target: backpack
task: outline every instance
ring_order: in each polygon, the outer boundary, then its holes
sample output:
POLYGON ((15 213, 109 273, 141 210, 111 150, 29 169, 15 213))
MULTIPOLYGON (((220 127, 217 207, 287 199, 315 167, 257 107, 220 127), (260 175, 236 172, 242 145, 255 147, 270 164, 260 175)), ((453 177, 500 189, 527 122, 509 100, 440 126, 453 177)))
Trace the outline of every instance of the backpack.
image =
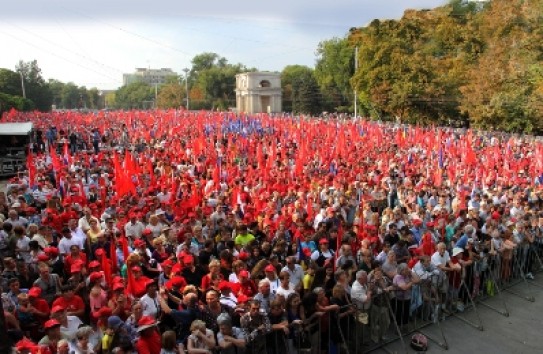
POLYGON ((420 333, 417 333, 412 336, 410 345, 413 350, 418 351, 427 351, 428 347, 428 340, 426 336, 420 333))

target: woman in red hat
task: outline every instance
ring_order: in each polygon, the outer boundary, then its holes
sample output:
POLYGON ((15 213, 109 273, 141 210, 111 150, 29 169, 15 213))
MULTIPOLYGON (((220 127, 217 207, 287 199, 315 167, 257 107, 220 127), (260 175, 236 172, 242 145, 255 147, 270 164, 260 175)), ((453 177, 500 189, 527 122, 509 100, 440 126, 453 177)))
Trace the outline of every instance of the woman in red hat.
POLYGON ((157 326, 157 322, 152 318, 147 316, 143 316, 138 322, 138 326, 137 331, 139 334, 139 338, 136 343, 136 349, 139 354, 160 354, 161 348, 161 337, 158 331, 157 326))

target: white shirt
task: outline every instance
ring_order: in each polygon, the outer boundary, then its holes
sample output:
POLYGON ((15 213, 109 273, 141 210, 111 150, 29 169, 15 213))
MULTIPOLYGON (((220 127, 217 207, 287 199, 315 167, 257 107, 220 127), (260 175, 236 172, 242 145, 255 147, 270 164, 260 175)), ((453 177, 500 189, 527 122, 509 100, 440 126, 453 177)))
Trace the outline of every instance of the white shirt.
POLYGON ((124 228, 126 236, 129 237, 131 236, 139 239, 142 235, 142 233, 145 228, 144 224, 140 221, 135 221, 137 222, 133 223, 130 221, 125 224, 124 228))
POLYGON ((77 227, 75 229, 71 230, 70 229, 71 233, 73 239, 80 240, 81 242, 81 248, 85 244, 87 237, 86 235, 81 228, 77 227))
POLYGON ((333 257, 334 256, 332 252, 329 250, 323 252, 319 250, 315 250, 311 255, 311 260, 316 261, 320 256, 321 253, 326 259, 329 259, 333 257))
POLYGON ((276 295, 281 295, 286 299, 287 299, 289 295, 296 292, 295 290, 295 286, 293 283, 289 283, 288 287, 290 288, 286 289, 285 289, 281 286, 278 287, 276 291, 276 295))
POLYGON ((32 255, 31 257, 30 252, 29 244, 30 240, 31 239, 26 236, 21 237, 23 238, 18 238, 17 240, 16 247, 22 251, 18 251, 18 252, 23 259, 27 264, 31 263, 32 259, 32 255))
POLYGON ((445 251, 443 256, 440 255, 438 251, 437 251, 432 255, 431 259, 431 263, 435 266, 437 267, 442 266, 447 266, 450 260, 450 257, 448 251, 445 251))
POLYGON ((304 275, 304 272, 302 268, 299 264, 295 264, 294 266, 294 270, 289 270, 291 269, 287 266, 283 267, 280 271, 288 272, 290 276, 290 282, 296 285, 301 283, 303 279, 304 275))
POLYGON ((69 238, 63 237, 59 242, 58 246, 60 253, 64 255, 70 253, 70 247, 74 245, 76 245, 81 249, 83 249, 84 245, 84 244, 81 239, 76 239, 73 237, 69 238))
POLYGON ((79 326, 84 323, 76 316, 67 316, 67 327, 65 327, 61 325, 60 330, 62 334, 66 336, 69 341, 73 340, 79 327, 79 326))
POLYGON ((158 295, 154 298, 149 297, 147 293, 145 295, 141 297, 140 301, 142 305, 143 315, 144 316, 149 316, 155 319, 157 319, 159 314, 160 306, 158 299, 158 295))
POLYGON ((371 305, 371 301, 366 302, 368 299, 367 289, 367 285, 362 285, 357 279, 353 284, 351 290, 351 298, 358 308, 366 310, 369 309, 370 305, 371 305))
POLYGON ((225 296, 221 294, 221 296, 219 300, 221 304, 222 304, 229 307, 234 308, 237 306, 237 299, 232 292, 227 296, 225 296))
POLYGON ((279 278, 274 279, 276 280, 271 280, 267 278, 264 279, 267 279, 269 281, 270 285, 270 292, 275 294, 276 293, 278 288, 279 288, 280 284, 279 278))

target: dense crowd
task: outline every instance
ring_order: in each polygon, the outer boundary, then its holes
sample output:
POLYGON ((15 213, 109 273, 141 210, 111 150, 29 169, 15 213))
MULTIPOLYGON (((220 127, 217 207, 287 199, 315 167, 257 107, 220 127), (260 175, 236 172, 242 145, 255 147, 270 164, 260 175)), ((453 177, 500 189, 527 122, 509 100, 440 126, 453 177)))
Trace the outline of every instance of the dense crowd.
POLYGON ((442 308, 456 311, 488 288, 474 264, 497 256, 501 282, 513 276, 512 256, 522 258, 521 272, 530 280, 533 264, 542 247, 543 213, 542 207, 543 159, 541 143, 531 138, 437 128, 404 127, 361 121, 337 121, 285 116, 237 116, 231 113, 169 111, 131 112, 6 114, 3 121, 33 121, 35 130, 26 168, 0 192, 0 240, 2 300, 7 331, 16 351, 20 353, 233 353, 296 353, 307 347, 314 353, 339 351, 357 336, 358 325, 367 326, 369 340, 379 343, 395 322, 402 329, 419 306, 422 286, 430 283, 442 308), (460 289, 460 283, 468 284, 467 294, 460 289))

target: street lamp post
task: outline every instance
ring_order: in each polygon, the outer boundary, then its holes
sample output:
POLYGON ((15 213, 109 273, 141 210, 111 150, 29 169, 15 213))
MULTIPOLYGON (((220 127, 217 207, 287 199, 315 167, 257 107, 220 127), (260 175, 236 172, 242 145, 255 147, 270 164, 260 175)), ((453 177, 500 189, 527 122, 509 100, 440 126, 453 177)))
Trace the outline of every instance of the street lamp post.
POLYGON ((21 69, 19 72, 21 80, 21 83, 23 98, 27 99, 26 98, 26 94, 24 80, 23 74, 21 69))
POLYGON ((184 68, 183 70, 185 73, 185 81, 186 99, 186 109, 189 110, 189 99, 188 82, 188 74, 190 70, 188 68, 184 68))

